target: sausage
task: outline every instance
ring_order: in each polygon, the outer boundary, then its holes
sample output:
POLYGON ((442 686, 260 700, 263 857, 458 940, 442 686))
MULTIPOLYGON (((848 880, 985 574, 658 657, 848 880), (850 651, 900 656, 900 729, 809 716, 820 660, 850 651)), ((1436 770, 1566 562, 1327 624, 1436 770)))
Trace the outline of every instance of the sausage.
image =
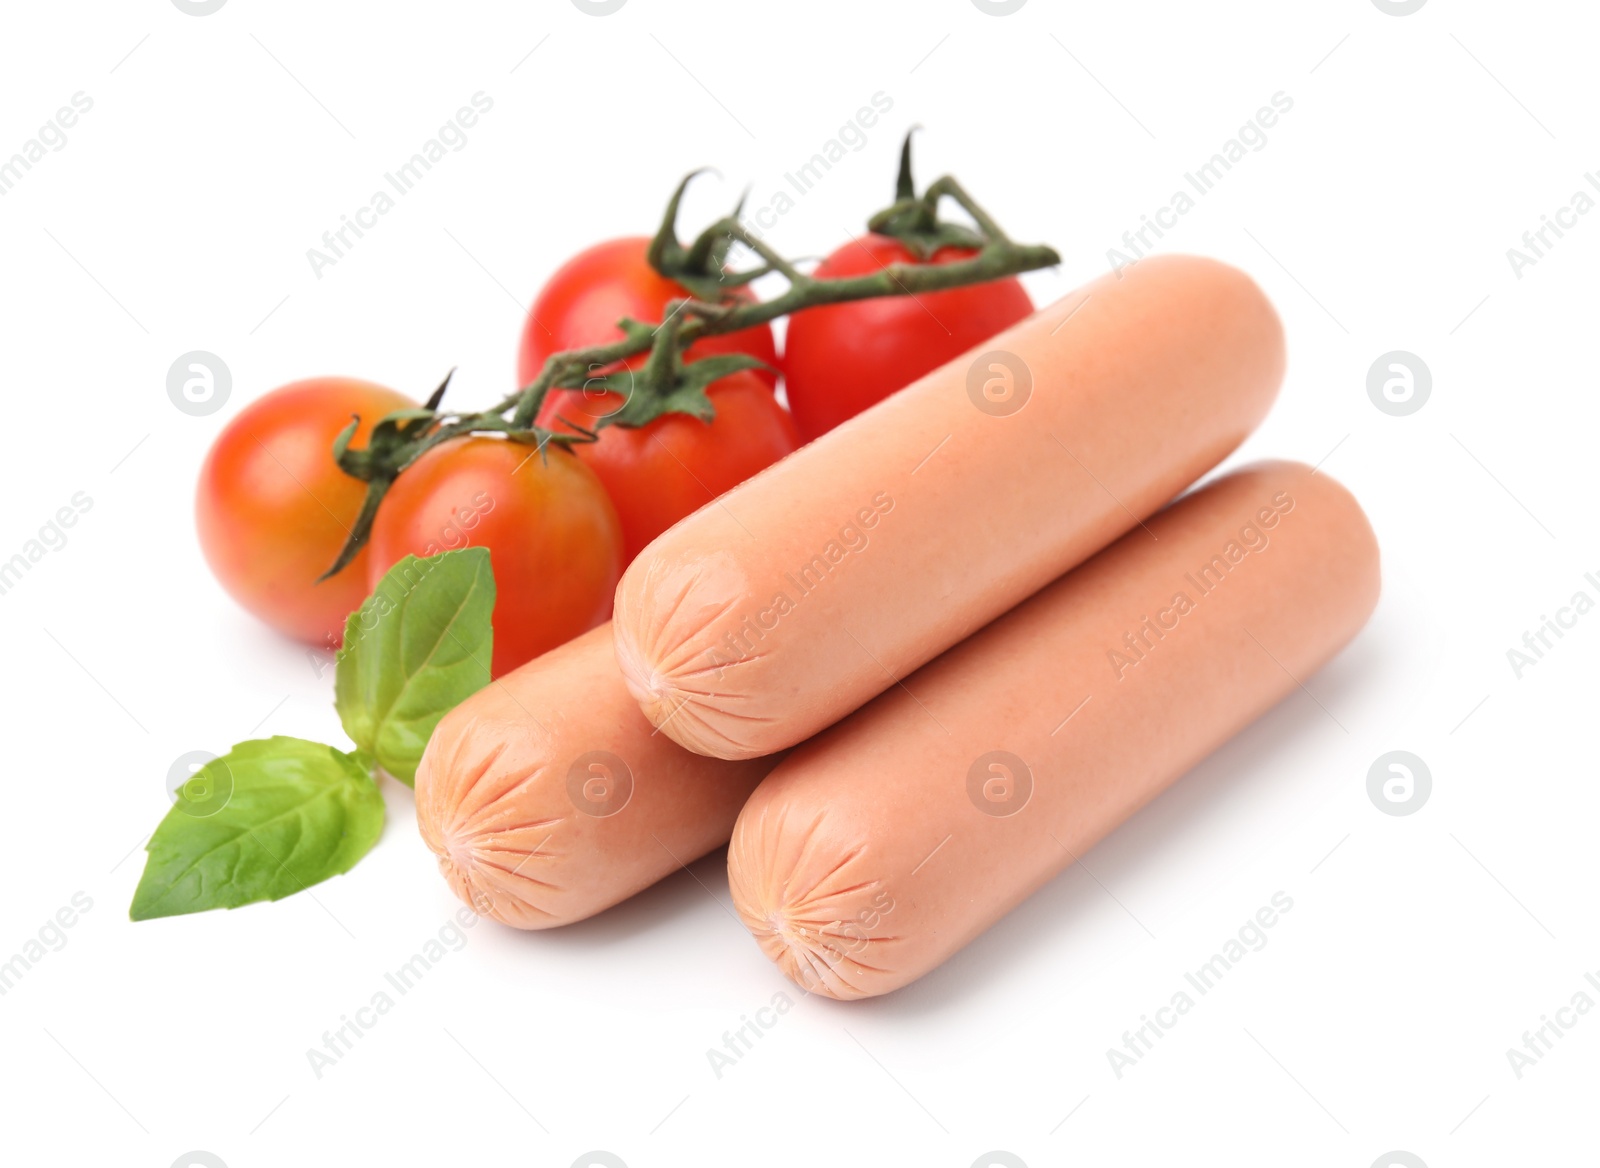
POLYGON ((1210 259, 1155 257, 1091 283, 873 407, 687 518, 646 547, 618 584, 614 617, 617 657, 629 688, 653 723, 690 750, 721 758, 751 757, 786 748, 823 729, 1136 525, 1222 459, 1264 417, 1283 375, 1284 351, 1281 323, 1259 288, 1243 273, 1210 259))
POLYGON ((1300 464, 1270 462, 1234 474, 1183 499, 1078 569, 790 755, 759 787, 738 818, 728 857, 735 908, 769 957, 802 986, 842 1000, 881 994, 914 981, 963 947, 1233 734, 1298 687, 1360 629, 1376 604, 1379 582, 1377 542, 1359 506, 1341 486, 1300 464))
POLYGON ((419 763, 415 783, 419 831, 453 890, 478 911, 517 928, 538 929, 573 922, 610 907, 726 842, 740 806, 777 758, 731 762, 694 755, 654 731, 626 690, 615 665, 610 625, 603 625, 503 676, 449 713, 437 726, 419 763))

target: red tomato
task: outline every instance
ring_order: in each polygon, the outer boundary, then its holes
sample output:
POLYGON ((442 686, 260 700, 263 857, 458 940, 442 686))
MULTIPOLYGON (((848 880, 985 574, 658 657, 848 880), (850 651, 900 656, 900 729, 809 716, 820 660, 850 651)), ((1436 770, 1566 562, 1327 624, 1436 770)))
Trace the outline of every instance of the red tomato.
MULTIPOLYGON (((1033 304, 1017 278, 1009 278, 931 293, 878 298, 807 309, 790 317, 785 345, 784 372, 789 405, 802 436, 809 441, 1033 313, 1033 304)), ((874 234, 840 247, 815 269, 818 278, 840 278, 870 274, 892 263, 919 263, 899 240, 874 234)), ((968 249, 945 247, 936 252, 929 263, 949 263, 976 254, 968 249)))
MULTIPOLYGON (((682 413, 667 414, 638 429, 614 425, 600 429, 597 442, 574 445, 574 453, 595 471, 618 509, 623 530, 625 566, 653 539, 681 519, 798 447, 800 443, 793 420, 754 371, 741 371, 719 379, 706 391, 717 413, 709 424, 682 413)), ((563 417, 588 428, 623 404, 620 394, 561 389, 546 396, 537 424, 561 432, 574 432, 560 421, 563 417)))
POLYGON ((453 439, 427 452, 398 476, 379 509, 371 535, 367 587, 375 587, 385 571, 406 554, 426 556, 469 546, 488 547, 496 583, 491 672, 497 677, 607 620, 621 567, 621 535, 616 513, 594 472, 557 446, 544 449, 491 437, 453 439))
POLYGON ((416 402, 380 384, 328 376, 282 386, 245 407, 219 434, 202 465, 196 500, 196 518, 201 548, 216 578, 239 604, 278 631, 306 642, 334 648, 341 642, 345 618, 368 595, 366 551, 332 579, 316 583, 337 557, 364 498, 365 484, 339 470, 332 453, 334 440, 355 414, 362 420, 352 445, 361 446, 374 423, 391 412, 416 407, 416 402))
MULTIPOLYGON (((625 315, 648 325, 663 320, 668 302, 691 295, 681 285, 658 274, 646 260, 647 237, 627 237, 601 243, 578 254, 556 271, 533 302, 522 338, 518 365, 519 385, 531 383, 550 354, 606 343, 622 336, 616 322, 625 315)), ((724 353, 745 353, 776 367, 778 355, 770 326, 766 323, 733 333, 702 339, 687 352, 688 359, 724 353)), ((756 298, 747 287, 730 288, 726 299, 748 302, 756 298)), ((641 368, 649 353, 641 353, 621 363, 628 368, 641 368)), ((756 373, 770 388, 776 385, 776 374, 757 369, 756 373)))

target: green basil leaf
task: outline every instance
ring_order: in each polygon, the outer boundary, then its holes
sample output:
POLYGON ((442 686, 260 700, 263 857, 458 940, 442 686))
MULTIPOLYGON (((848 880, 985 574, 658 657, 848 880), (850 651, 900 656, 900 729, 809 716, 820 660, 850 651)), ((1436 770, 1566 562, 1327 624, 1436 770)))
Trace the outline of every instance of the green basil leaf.
POLYGON ((148 859, 129 911, 134 921, 280 899, 348 870, 372 848, 382 832, 385 805, 363 757, 301 739, 279 736, 237 744, 230 752, 204 765, 179 789, 177 801, 146 844, 148 859))
POLYGON ((386 772, 410 786, 429 735, 445 713, 489 683, 495 587, 488 548, 468 548, 423 559, 408 555, 388 571, 372 595, 349 617, 336 666, 336 708, 346 732, 358 747, 372 754, 386 772))

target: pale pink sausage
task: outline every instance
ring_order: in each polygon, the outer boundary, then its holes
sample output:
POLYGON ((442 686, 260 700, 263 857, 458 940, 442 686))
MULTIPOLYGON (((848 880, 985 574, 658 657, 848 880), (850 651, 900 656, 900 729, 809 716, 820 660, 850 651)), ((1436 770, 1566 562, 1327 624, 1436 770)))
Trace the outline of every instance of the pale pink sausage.
POLYGON ((604 625, 498 679, 451 712, 434 731, 416 773, 416 809, 421 834, 455 893, 482 913, 519 928, 538 929, 577 921, 617 903, 726 842, 739 807, 777 758, 730 762, 693 755, 654 730, 627 692, 615 665, 609 625, 604 625))
POLYGON ((1214 260, 1178 256, 1150 258, 1116 276, 1099 279, 889 398, 690 516, 649 545, 626 572, 616 594, 614 627, 618 660, 629 687, 650 719, 689 750, 722 758, 753 757, 790 746, 830 725, 1147 517, 1229 453, 1265 415, 1281 380, 1285 361, 1281 326, 1269 302, 1247 275, 1214 260))
POLYGON ((920 978, 978 935, 1215 748, 1301 684, 1360 629, 1375 605, 1379 587, 1378 549, 1362 510, 1342 486, 1298 463, 1270 463, 1238 472, 1180 501, 1081 567, 796 751, 759 786, 737 821, 728 859, 735 906, 767 954, 801 986, 842 1000, 882 994, 920 978))

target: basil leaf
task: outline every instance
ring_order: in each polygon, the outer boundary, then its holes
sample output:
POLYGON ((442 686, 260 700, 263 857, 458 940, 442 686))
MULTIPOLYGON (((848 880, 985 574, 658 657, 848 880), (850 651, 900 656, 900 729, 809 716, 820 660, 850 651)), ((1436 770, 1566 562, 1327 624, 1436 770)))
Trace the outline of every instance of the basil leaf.
POLYGON ((346 732, 358 747, 372 754, 385 772, 412 786, 416 768, 431 733, 443 715, 489 682, 495 588, 488 548, 468 548, 423 559, 408 555, 387 572, 372 595, 348 618, 343 645, 337 657, 335 705, 346 732))
POLYGON ((349 869, 372 848, 382 832, 385 805, 363 757, 301 739, 279 736, 237 744, 229 753, 207 763, 179 789, 177 800, 145 846, 149 857, 129 910, 134 921, 280 899, 349 869))

